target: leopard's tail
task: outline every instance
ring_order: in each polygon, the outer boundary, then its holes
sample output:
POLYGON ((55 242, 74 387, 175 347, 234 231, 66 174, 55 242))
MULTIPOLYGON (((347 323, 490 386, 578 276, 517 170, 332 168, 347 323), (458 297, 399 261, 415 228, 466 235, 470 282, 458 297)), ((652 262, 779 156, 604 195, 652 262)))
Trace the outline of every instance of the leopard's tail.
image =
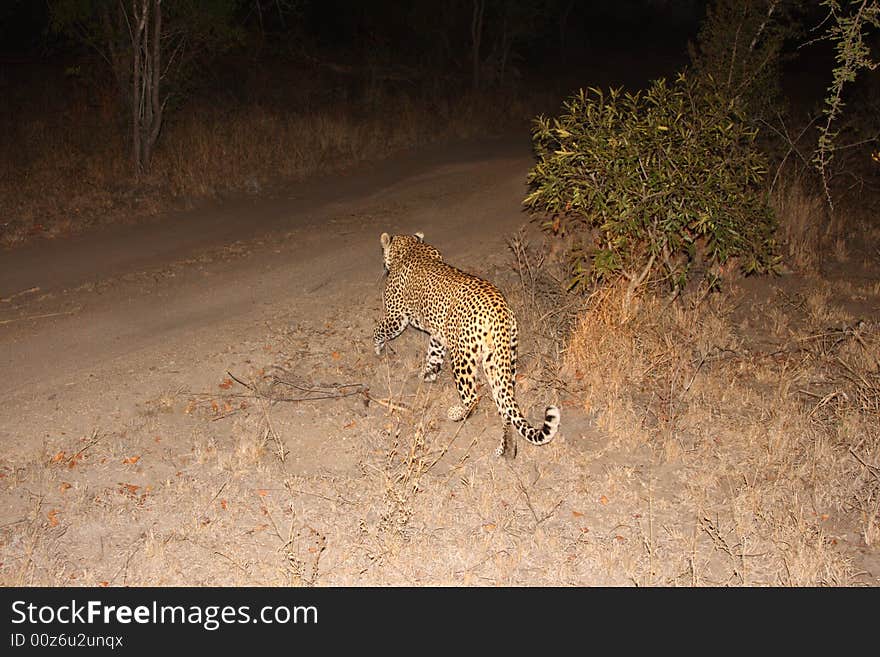
POLYGON ((496 405, 500 414, 514 427, 518 434, 528 441, 536 445, 542 445, 550 442, 558 431, 561 415, 559 409, 555 406, 548 406, 545 411, 543 423, 539 429, 531 425, 523 415, 516 400, 514 390, 514 378, 512 372, 497 369, 490 366, 486 370, 487 377, 491 382, 496 405))
POLYGON ((544 411, 544 424, 542 424, 540 429, 536 429, 523 417, 518 408, 514 406, 507 416, 517 433, 534 445, 545 445, 550 442, 559 430, 559 420, 560 416, 559 409, 554 406, 548 406, 544 411))
POLYGON ((542 445, 551 441, 557 433, 560 422, 561 415, 559 409, 555 406, 548 406, 545 410, 544 421, 540 429, 534 427, 523 417, 514 401, 514 406, 508 414, 508 418, 519 435, 535 445, 542 445))

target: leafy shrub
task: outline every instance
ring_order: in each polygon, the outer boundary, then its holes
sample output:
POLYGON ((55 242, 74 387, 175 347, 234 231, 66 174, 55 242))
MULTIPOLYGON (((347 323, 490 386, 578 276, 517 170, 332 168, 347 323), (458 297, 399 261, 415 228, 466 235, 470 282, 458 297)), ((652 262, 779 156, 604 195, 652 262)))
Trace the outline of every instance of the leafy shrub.
POLYGON ((761 184, 766 171, 764 158, 754 145, 755 134, 731 101, 722 101, 720 96, 699 90, 682 74, 671 84, 658 79, 643 93, 632 94, 613 89, 606 94, 597 89, 581 90, 565 102, 559 118, 537 117, 532 132, 537 161, 528 178, 532 190, 522 203, 546 219, 544 227, 557 232, 571 232, 581 245, 575 251, 571 285, 583 285, 594 279, 628 278, 631 291, 643 284, 667 281, 676 289, 684 283, 695 262, 702 259, 706 265, 719 265, 736 256, 745 273, 766 271, 775 265, 774 220, 761 184))

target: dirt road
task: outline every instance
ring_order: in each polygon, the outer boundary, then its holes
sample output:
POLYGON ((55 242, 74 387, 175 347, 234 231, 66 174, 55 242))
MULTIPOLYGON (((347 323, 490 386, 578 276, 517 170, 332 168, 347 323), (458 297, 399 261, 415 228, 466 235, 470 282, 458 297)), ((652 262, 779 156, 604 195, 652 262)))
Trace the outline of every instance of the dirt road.
POLYGON ((280 199, 244 199, 138 226, 123 226, 73 239, 42 243, 0 255, 0 297, 8 300, 0 308, 0 367, 13 401, 1 411, 0 434, 4 442, 26 450, 39 446, 39 436, 83 432, 108 414, 123 417, 125 404, 137 397, 202 380, 206 353, 253 338, 265 321, 283 309, 292 316, 319 322, 377 301, 381 292, 378 233, 422 230, 458 262, 472 266, 489 256, 504 256, 505 239, 526 220, 519 205, 531 160, 527 141, 504 140, 439 148, 420 158, 409 153, 371 168, 294 187, 280 199))

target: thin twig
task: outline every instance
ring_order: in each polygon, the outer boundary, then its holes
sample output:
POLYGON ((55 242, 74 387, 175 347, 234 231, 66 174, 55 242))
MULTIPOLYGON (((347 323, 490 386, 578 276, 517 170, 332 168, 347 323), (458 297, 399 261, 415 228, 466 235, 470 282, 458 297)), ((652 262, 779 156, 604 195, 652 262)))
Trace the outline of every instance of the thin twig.
POLYGON ((237 377, 227 370, 226 372, 229 377, 244 387, 252 391, 256 392, 253 386, 246 383, 237 377))
POLYGON ((0 325, 8 324, 20 321, 24 321, 41 319, 59 316, 63 316, 75 314, 81 310, 81 306, 72 310, 60 312, 49 313, 37 315, 33 315, 10 319, 0 320, 0 325))
POLYGON ((9 296, 8 297, 0 298, 0 302, 7 303, 20 296, 34 293, 39 292, 41 288, 39 286, 36 286, 20 291, 9 296))
POLYGON ((121 573, 123 574, 122 583, 124 586, 127 581, 128 566, 132 558, 140 549, 145 540, 145 536, 142 534, 138 539, 134 541, 124 561, 116 572, 107 583, 112 584, 121 573))
POLYGON ((309 491, 293 488, 289 481, 285 481, 285 486, 288 492, 316 497, 328 501, 336 503, 341 503, 351 505, 356 505, 357 503, 338 495, 334 498, 317 493, 309 491))
POLYGON ((273 382, 288 386, 309 393, 325 393, 299 397, 283 397, 272 395, 267 395, 257 389, 256 385, 248 384, 227 370, 227 375, 233 380, 254 393, 255 398, 268 399, 275 402, 298 402, 328 399, 340 399, 358 394, 367 390, 367 386, 361 383, 341 384, 331 384, 323 386, 309 388, 281 379, 276 376, 272 377, 273 382), (348 388, 354 389, 343 392, 338 392, 348 388))
POLYGON ((100 440, 97 429, 94 429, 91 437, 89 442, 81 449, 66 460, 68 464, 76 460, 80 456, 89 448, 95 445, 100 440))
POLYGON ((459 471, 468 457, 472 448, 476 443, 482 434, 482 430, 478 435, 474 437, 462 456, 456 464, 450 468, 449 473, 444 481, 444 485, 448 483, 452 476, 459 471))
POLYGON ((868 463, 856 454, 854 450, 850 448, 849 451, 856 460, 876 479, 880 482, 880 467, 868 463))
POLYGON ((210 507, 213 503, 226 487, 230 480, 231 479, 227 479, 221 486, 211 499, 205 506, 200 515, 200 517, 205 515, 210 507))
MULTIPOLYGON (((277 376, 273 376, 273 381, 285 385, 295 388, 304 392, 325 392, 328 390, 339 390, 347 388, 358 387, 363 388, 366 384, 359 383, 341 384, 337 383, 311 387, 307 387, 296 384, 292 382, 281 379, 277 376)), ((356 394, 357 390, 353 393, 347 393, 350 394, 356 394)))
POLYGON ((532 503, 527 490, 514 466, 508 465, 511 471, 517 479, 518 487, 522 493, 535 521, 536 527, 552 516, 561 504, 563 500, 561 499, 545 514, 540 519, 532 503))
POLYGON ((368 392, 364 392, 364 396, 370 401, 375 402, 393 411, 401 411, 411 413, 413 410, 405 405, 399 404, 383 399, 371 396, 368 392))

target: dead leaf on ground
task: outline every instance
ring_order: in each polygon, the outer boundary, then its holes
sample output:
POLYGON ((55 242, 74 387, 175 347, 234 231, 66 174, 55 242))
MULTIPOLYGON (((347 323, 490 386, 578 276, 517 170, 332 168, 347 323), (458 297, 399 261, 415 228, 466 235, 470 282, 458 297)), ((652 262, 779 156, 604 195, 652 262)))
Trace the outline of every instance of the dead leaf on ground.
POLYGON ((226 378, 219 384, 219 388, 226 390, 232 387, 233 383, 232 379, 230 378, 226 378))
POLYGON ((124 464, 133 464, 137 463, 140 459, 140 455, 136 455, 124 459, 122 462, 124 464))
POLYGON ((59 522, 58 517, 59 511, 55 510, 50 510, 47 515, 49 522, 49 527, 54 527, 58 526, 59 522))

